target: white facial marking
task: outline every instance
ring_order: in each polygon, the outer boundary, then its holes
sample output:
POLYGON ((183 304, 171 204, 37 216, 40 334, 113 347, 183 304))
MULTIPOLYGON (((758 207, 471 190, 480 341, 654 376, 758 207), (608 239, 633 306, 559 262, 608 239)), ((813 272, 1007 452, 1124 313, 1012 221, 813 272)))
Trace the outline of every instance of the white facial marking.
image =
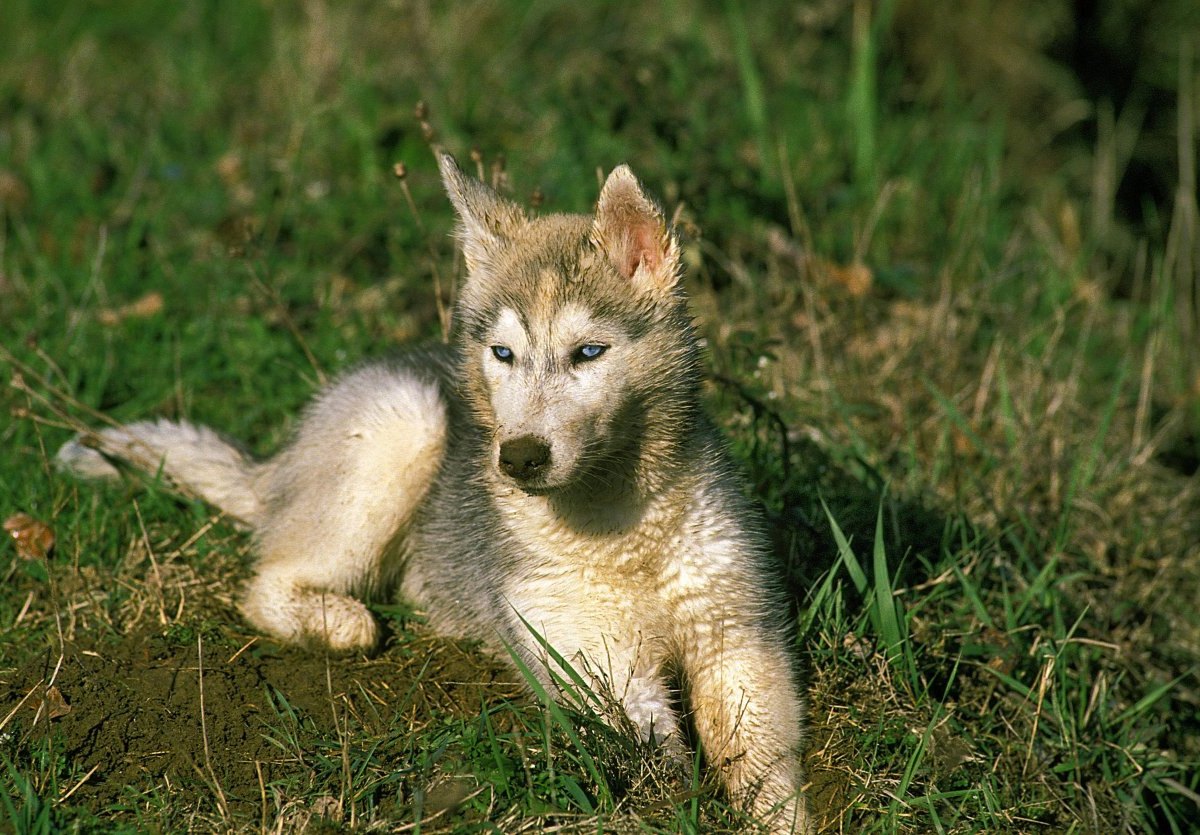
POLYGON ((488 360, 494 360, 492 346, 502 346, 507 348, 512 352, 514 360, 520 361, 529 355, 531 347, 529 337, 517 313, 510 308, 504 308, 500 313, 492 330, 489 344, 485 346, 485 368, 488 360))
POLYGON ((596 439, 612 431, 611 416, 621 402, 624 381, 619 363, 613 361, 614 347, 619 348, 623 335, 605 320, 599 320, 583 305, 570 304, 539 319, 532 315, 527 329, 516 311, 508 307, 500 311, 483 347, 483 366, 496 428, 494 453, 507 441, 529 436, 541 440, 551 448, 550 464, 534 486, 550 488, 570 482, 586 464, 581 458, 585 449, 596 446, 596 439), (583 345, 597 345, 606 349, 592 359, 580 359, 578 352, 583 345), (507 347, 513 354, 497 358, 495 346, 507 347))
POLYGON ((570 304, 563 307, 555 318, 551 330, 553 340, 561 349, 569 353, 584 342, 605 342, 602 331, 608 329, 600 327, 589 311, 577 304, 570 304))

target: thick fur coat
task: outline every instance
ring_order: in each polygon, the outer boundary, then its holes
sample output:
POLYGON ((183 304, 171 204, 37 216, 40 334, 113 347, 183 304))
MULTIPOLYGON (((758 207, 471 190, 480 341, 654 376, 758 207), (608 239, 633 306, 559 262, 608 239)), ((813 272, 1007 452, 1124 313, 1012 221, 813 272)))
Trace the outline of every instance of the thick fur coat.
POLYGON ((771 567, 757 512, 746 498, 725 444, 700 407, 698 347, 679 280, 678 245, 659 210, 624 165, 607 177, 594 215, 530 216, 441 157, 444 184, 460 218, 459 237, 469 270, 455 309, 453 346, 413 350, 393 362, 362 366, 324 389, 304 413, 292 442, 267 461, 254 461, 212 430, 185 423, 145 422, 101 431, 64 446, 59 461, 83 477, 114 476, 113 458, 155 473, 220 507, 253 530, 259 562, 240 600, 246 620, 276 638, 348 650, 373 648, 379 628, 362 601, 398 590, 443 634, 481 639, 502 657, 514 653, 554 691, 554 649, 649 740, 680 749, 683 732, 677 705, 687 711, 708 759, 733 797, 742 799, 776 832, 808 831, 799 760, 803 715, 781 590, 771 567))

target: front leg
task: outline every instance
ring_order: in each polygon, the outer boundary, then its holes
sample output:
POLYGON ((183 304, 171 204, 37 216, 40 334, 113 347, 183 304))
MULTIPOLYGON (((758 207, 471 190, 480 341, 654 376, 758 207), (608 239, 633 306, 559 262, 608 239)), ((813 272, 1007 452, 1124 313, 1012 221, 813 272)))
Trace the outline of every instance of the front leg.
POLYGON ((572 682, 571 671, 581 677, 589 689, 600 698, 596 710, 611 726, 620 727, 624 718, 630 721, 642 741, 665 746, 668 750, 682 752, 681 736, 672 697, 662 667, 666 653, 661 639, 644 635, 635 623, 611 614, 618 607, 594 604, 603 593, 558 599, 558 584, 546 584, 537 588, 520 588, 520 584, 512 584, 508 602, 512 607, 509 627, 510 643, 549 693, 562 694, 558 681, 572 682), (561 658, 568 670, 554 658, 561 658))
POLYGON ((718 771, 732 798, 750 804, 750 809, 776 833, 805 833, 810 832, 802 789, 802 771, 799 763, 803 709, 791 663, 779 630, 765 618, 756 618, 745 611, 731 612, 721 607, 685 626, 683 640, 683 672, 698 735, 710 766, 718 771))

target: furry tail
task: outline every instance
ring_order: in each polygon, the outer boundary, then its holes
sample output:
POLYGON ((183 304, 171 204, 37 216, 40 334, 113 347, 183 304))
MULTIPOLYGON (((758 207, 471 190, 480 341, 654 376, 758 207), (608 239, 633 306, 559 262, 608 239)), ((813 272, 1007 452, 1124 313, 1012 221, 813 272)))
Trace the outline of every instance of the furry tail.
POLYGON ((57 454, 57 465, 64 470, 84 479, 112 479, 121 475, 116 462, 124 462, 143 472, 161 475, 182 492, 204 499, 250 527, 255 527, 263 516, 265 503, 258 489, 265 465, 255 462, 233 443, 209 428, 188 423, 160 420, 140 422, 102 430, 92 435, 79 436, 63 446, 57 454))

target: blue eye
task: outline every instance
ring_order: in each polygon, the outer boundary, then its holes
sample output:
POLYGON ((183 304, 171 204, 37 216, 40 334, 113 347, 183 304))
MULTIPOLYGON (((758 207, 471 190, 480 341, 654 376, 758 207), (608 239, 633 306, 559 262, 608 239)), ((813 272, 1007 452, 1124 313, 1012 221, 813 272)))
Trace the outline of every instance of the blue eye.
POLYGON ((496 359, 503 363, 510 364, 513 359, 513 353, 511 349, 505 346, 499 345, 491 346, 491 350, 496 359))
POLYGON ((585 344, 577 349, 573 358, 575 362, 583 362, 596 359, 606 351, 608 346, 597 344, 585 344))

